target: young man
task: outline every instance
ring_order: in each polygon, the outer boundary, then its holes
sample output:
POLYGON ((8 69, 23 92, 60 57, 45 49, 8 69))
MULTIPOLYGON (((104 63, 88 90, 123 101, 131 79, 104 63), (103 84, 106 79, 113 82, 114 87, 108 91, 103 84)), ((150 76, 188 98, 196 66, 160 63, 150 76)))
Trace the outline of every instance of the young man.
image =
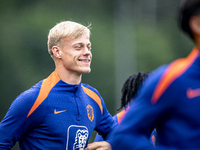
POLYGON ((163 65, 151 73, 142 88, 140 93, 132 105, 119 126, 116 129, 113 138, 110 142, 113 150, 132 149, 155 149, 152 145, 148 143, 147 137, 149 131, 152 126, 155 126, 157 131, 157 136, 156 149, 161 150, 195 150, 200 149, 200 117, 199 113, 200 103, 200 0, 186 0, 181 6, 179 15, 180 19, 179 22, 181 29, 189 35, 194 42, 195 46, 189 55, 185 58, 178 59, 168 65, 163 65))
POLYGON ((36 149, 47 150, 83 150, 87 145, 89 137, 94 129, 105 138, 107 135, 116 124, 107 110, 104 101, 96 89, 88 85, 81 83, 82 74, 89 73, 90 71, 90 65, 92 58, 90 36, 90 32, 89 28, 77 23, 69 21, 65 21, 58 24, 51 29, 48 36, 48 50, 55 63, 55 71, 48 77, 38 83, 28 90, 24 92, 15 99, 9 109, 6 115, 0 124, 0 149, 11 149, 16 142, 19 141, 20 150, 36 149))
MULTIPOLYGON (((117 126, 114 130, 115 132, 113 138, 110 142, 113 150, 149 150, 153 149, 162 150, 196 150, 200 149, 200 117, 199 113, 200 103, 200 0, 186 0, 182 5, 180 9, 180 19, 179 21, 181 29, 189 35, 194 42, 195 46, 189 55, 185 58, 178 59, 171 63, 170 64, 161 66, 150 74, 142 87, 139 95, 137 96, 124 117, 120 125, 117 126), (155 148, 148 141, 148 134, 152 127, 156 127, 157 137, 155 148)), ((93 143, 93 145, 89 145, 90 149, 97 147, 97 143, 93 143)))

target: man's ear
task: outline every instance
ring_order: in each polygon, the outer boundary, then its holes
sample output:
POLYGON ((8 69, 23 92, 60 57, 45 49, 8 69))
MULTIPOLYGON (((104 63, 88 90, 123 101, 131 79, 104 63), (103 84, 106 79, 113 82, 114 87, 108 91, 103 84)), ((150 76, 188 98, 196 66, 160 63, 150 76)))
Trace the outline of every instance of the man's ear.
POLYGON ((61 54, 61 52, 58 46, 54 46, 52 47, 52 51, 54 55, 54 57, 55 57, 59 59, 61 58, 60 52, 61 54))
POLYGON ((199 35, 200 35, 200 16, 192 16, 190 19, 189 24, 191 29, 194 34, 199 35))

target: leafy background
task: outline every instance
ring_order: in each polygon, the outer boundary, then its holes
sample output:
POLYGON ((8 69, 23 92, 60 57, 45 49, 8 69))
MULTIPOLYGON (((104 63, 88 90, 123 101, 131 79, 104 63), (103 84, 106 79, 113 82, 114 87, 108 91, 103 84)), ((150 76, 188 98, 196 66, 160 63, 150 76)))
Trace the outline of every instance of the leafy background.
MULTIPOLYGON (((0 0, 0 44, 0 81, 1 85, 0 94, 0 118, 3 119, 10 105, 17 95, 29 88, 39 81, 45 78, 55 69, 54 64, 47 51, 47 38, 48 32, 56 23, 66 20, 76 21, 85 25, 92 24, 91 35, 93 59, 91 67, 93 71, 89 74, 83 75, 83 82, 89 84, 97 89, 101 94, 104 99, 108 109, 113 116, 120 105, 121 88, 125 80, 131 75, 139 71, 152 71, 162 64, 168 63, 177 58, 186 56, 193 47, 193 43, 178 29, 177 22, 177 9, 181 0, 112 0, 61 0, 57 1, 37 0, 0 0)), ((19 150, 17 144, 12 150, 19 150)), ((95 135, 95 131, 90 140, 91 143, 95 135)))

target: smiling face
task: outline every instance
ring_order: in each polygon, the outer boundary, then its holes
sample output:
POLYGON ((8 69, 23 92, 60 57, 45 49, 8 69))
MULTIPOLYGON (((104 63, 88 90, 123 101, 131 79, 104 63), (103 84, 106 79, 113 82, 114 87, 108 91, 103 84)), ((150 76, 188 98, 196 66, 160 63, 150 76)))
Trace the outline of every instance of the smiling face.
POLYGON ((92 58, 91 47, 90 36, 89 31, 85 31, 83 34, 76 38, 66 37, 62 39, 61 40, 58 45, 60 46, 57 46, 53 47, 55 53, 54 55, 58 58, 59 62, 59 66, 65 70, 68 74, 68 75, 72 75, 81 76, 82 74, 89 73, 91 70, 90 66, 92 58))

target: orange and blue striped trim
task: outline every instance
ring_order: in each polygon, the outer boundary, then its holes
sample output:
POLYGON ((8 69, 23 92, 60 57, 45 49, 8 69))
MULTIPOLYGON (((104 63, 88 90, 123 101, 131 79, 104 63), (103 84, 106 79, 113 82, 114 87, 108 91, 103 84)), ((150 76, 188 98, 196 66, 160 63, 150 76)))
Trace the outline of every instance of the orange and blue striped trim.
POLYGON ((101 112, 102 115, 103 113, 103 108, 100 97, 94 92, 88 88, 87 88, 82 85, 82 87, 85 93, 90 97, 97 103, 100 108, 101 112))
POLYGON ((38 96, 35 102, 29 112, 27 116, 27 119, 38 107, 47 97, 52 88, 58 83, 60 79, 55 70, 48 78, 44 79, 44 81, 42 83, 40 91, 38 96))
POLYGON ((185 58, 179 59, 170 64, 164 73, 157 85, 154 91, 153 95, 151 99, 152 104, 158 103, 157 102, 158 100, 164 92, 170 85, 171 83, 186 71, 192 64, 198 56, 199 54, 199 50, 196 48, 194 48, 190 54, 185 58))
POLYGON ((118 113, 117 114, 117 119, 119 124, 120 124, 125 115, 127 111, 127 109, 125 109, 123 110, 118 113))
POLYGON ((129 109, 130 107, 128 105, 128 107, 118 113, 117 114, 117 119, 119 124, 120 124, 126 113, 129 109))

